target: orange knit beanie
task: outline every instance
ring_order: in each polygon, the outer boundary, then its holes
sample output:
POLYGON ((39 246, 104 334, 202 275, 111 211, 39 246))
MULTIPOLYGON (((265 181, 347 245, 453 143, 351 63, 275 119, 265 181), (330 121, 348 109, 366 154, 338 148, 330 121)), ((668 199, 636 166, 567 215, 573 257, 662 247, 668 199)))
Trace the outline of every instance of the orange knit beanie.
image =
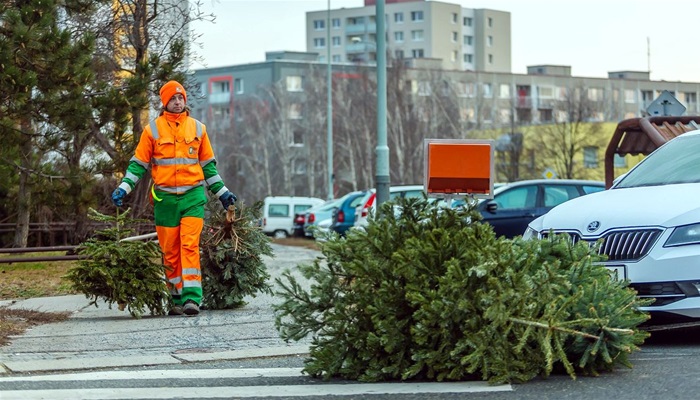
POLYGON ((182 94, 186 104, 187 100, 186 92, 183 86, 177 81, 171 80, 162 86, 160 90, 160 96, 163 106, 166 106, 170 100, 172 96, 178 93, 182 94))

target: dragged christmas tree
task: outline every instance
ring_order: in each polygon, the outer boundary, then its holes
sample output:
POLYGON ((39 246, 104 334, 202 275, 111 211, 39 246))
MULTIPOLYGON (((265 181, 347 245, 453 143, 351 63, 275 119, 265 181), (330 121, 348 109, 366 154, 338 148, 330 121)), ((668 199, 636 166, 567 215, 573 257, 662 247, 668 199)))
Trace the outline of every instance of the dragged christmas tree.
POLYGON ((208 309, 227 309, 240 307, 246 304, 244 300, 245 295, 255 297, 258 292, 272 294, 267 271, 262 256, 271 256, 270 238, 265 235, 259 225, 262 211, 262 201, 248 207, 240 203, 225 212, 221 210, 218 201, 211 201, 208 205, 208 219, 202 234, 200 247, 201 255, 203 296, 203 306, 208 309))
POLYGON ((424 199, 401 199, 381 205, 381 218, 371 219, 365 230, 351 230, 345 238, 331 236, 322 246, 323 259, 298 267, 310 284, 299 282, 289 271, 278 281, 282 302, 275 305, 277 327, 284 340, 299 340, 310 335, 312 343, 304 371, 312 376, 327 378, 337 377, 365 381, 424 379, 441 381, 479 379, 495 382, 522 382, 560 370, 574 378, 577 373, 594 374, 614 369, 616 365, 631 366, 627 356, 642 344, 648 334, 636 328, 649 317, 637 309, 644 304, 626 282, 612 280, 607 270, 595 262, 602 260, 594 247, 581 243, 575 245, 565 236, 555 236, 543 241, 496 238, 490 226, 479 222, 480 214, 472 207, 457 210, 438 207, 424 199))
POLYGON ((129 219, 129 210, 112 216, 102 214, 91 208, 89 216, 94 221, 106 223, 109 227, 96 232, 95 236, 79 246, 75 252, 86 257, 70 270, 66 276, 75 290, 84 294, 96 307, 98 299, 104 300, 110 308, 115 302, 121 310, 127 309, 133 317, 139 318, 148 310, 151 315, 163 315, 169 306, 170 297, 164 281, 165 271, 162 262, 162 254, 156 241, 126 240, 134 230, 127 228, 142 220, 129 219))

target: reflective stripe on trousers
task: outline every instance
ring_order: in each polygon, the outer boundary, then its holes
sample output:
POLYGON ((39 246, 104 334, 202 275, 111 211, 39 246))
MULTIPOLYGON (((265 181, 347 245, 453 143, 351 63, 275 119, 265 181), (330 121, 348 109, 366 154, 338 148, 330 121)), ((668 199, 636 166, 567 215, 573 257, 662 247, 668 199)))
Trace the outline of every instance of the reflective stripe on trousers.
POLYGON ((175 304, 182 304, 189 299, 201 305, 202 296, 201 273, 199 247, 200 236, 204 222, 202 218, 192 217, 183 217, 180 221, 180 226, 173 227, 156 226, 159 242, 164 255, 164 263, 166 267, 166 275, 170 290, 175 304))

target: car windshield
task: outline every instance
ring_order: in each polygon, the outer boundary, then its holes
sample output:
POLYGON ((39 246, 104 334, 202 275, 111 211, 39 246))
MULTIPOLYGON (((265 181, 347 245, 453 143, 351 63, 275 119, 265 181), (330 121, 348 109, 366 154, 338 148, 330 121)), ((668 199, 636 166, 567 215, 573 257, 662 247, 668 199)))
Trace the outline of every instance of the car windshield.
POLYGON ((695 183, 700 182, 700 140, 700 133, 686 136, 680 136, 670 141, 651 154, 625 175, 614 188, 628 188, 646 186, 654 186, 683 183, 695 183))

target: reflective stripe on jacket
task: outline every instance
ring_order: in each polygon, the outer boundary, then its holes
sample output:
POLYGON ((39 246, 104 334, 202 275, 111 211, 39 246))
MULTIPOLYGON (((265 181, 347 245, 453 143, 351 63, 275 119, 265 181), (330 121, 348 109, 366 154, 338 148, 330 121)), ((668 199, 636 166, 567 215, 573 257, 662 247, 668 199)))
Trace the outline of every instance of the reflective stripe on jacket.
POLYGON ((188 112, 177 114, 166 112, 150 123, 143 131, 134 155, 131 159, 125 175, 119 187, 130 193, 150 167, 155 190, 168 193, 182 194, 193 188, 206 185, 211 193, 218 198, 227 190, 217 170, 214 154, 205 125, 195 119, 190 117, 188 112))
POLYGON ((144 131, 132 161, 141 162, 152 167, 151 173, 156 190, 172 193, 183 193, 195 187, 205 185, 203 166, 214 160, 214 154, 203 124, 185 114, 176 119, 164 114, 152 121, 144 131))

